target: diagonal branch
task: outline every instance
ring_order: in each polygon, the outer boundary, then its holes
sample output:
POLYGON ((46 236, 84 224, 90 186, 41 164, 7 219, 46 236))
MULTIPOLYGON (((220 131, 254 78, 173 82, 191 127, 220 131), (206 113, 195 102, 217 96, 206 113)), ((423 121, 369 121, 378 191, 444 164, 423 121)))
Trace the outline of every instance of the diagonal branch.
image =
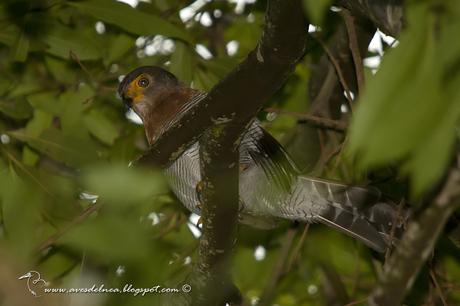
POLYGON ((458 165, 450 171, 447 180, 442 189, 432 204, 428 207, 414 220, 410 222, 406 231, 404 234, 400 243, 386 265, 382 276, 378 284, 374 289, 369 299, 369 305, 400 305, 411 288, 417 276, 420 269, 431 253, 438 238, 448 219, 456 208, 460 205, 460 172, 459 165, 458 165))

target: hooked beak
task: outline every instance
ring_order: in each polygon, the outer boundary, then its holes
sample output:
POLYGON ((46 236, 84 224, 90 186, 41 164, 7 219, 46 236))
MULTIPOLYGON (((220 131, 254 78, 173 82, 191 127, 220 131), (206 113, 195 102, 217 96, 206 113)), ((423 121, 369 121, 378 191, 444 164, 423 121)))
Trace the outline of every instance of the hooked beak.
POLYGON ((124 104, 128 109, 131 108, 132 108, 133 101, 132 97, 127 94, 125 94, 125 93, 121 95, 122 100, 124 104))

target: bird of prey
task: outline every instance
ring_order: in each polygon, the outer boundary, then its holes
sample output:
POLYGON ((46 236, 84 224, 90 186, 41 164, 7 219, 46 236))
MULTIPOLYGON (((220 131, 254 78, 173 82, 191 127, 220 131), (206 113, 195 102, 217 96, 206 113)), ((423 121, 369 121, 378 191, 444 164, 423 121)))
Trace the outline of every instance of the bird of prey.
MULTIPOLYGON (((303 222, 319 222, 330 226, 358 239, 376 251, 383 252, 387 249, 395 231, 401 231, 402 223, 398 217, 396 205, 385 197, 376 189, 354 186, 349 186, 335 182, 301 175, 294 162, 285 150, 267 131, 263 129, 258 121, 254 121, 242 138, 239 149, 240 169, 239 186, 240 208, 240 222, 253 223, 246 220, 270 220, 279 218, 303 222)), ((119 86, 118 92, 124 103, 134 111, 142 119, 149 144, 152 145, 177 117, 177 115, 207 95, 183 84, 171 73, 159 67, 153 66, 144 66, 136 69, 127 74, 119 86)), ((192 212, 200 214, 200 203, 197 188, 200 181, 199 145, 197 141, 187 149, 175 162, 164 170, 172 190, 181 202, 192 212)))

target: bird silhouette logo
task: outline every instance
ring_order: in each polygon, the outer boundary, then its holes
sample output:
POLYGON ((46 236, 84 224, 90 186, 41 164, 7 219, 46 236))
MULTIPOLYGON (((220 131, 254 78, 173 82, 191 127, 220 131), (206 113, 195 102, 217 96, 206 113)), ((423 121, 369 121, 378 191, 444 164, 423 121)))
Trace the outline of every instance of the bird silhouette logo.
POLYGON ((21 276, 17 279, 20 279, 18 280, 27 279, 27 287, 29 291, 33 296, 37 297, 41 296, 44 291, 44 287, 48 287, 49 283, 43 279, 41 277, 40 273, 36 271, 30 271, 25 274, 21 276))

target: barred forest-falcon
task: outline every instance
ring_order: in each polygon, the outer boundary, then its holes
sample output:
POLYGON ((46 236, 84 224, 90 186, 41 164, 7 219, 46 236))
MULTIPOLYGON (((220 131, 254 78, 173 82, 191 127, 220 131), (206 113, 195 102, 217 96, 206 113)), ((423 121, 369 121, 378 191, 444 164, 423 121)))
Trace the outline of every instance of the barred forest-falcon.
MULTIPOLYGON (((240 145, 240 173, 239 184, 240 210, 240 222, 252 224, 246 220, 269 220, 280 218, 304 222, 320 222, 337 229, 358 239, 376 251, 383 252, 389 247, 392 230, 401 231, 402 223, 397 221, 397 207, 392 201, 386 198, 376 189, 356 186, 349 186, 335 182, 310 177, 300 174, 295 164, 285 150, 267 131, 262 128, 258 121, 254 121, 244 135, 240 145)), ((179 82, 173 74, 161 68, 153 66, 143 66, 128 73, 120 84, 118 91, 125 104, 134 110, 142 119, 149 144, 152 145, 176 118, 178 113, 202 99, 206 94, 190 88, 179 82)), ((200 204, 196 188, 200 181, 199 142, 190 146, 165 172, 171 188, 180 201, 192 212, 200 214, 200 204)))

